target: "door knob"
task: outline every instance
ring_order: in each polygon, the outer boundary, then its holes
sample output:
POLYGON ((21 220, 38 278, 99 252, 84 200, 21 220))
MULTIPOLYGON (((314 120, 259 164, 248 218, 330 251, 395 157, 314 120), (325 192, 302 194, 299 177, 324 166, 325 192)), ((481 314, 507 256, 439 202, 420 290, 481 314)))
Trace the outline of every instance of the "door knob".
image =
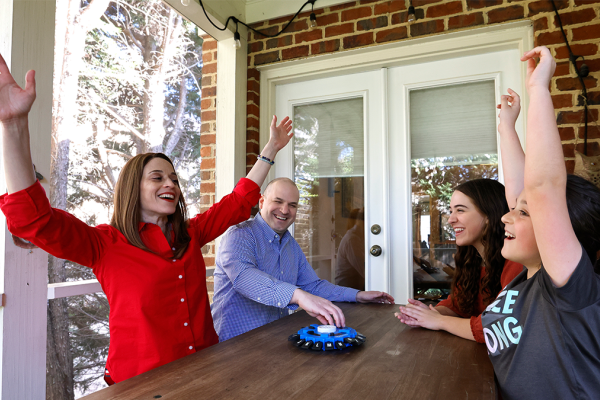
POLYGON ((370 248, 370 254, 376 257, 380 256, 382 253, 382 248, 379 246, 377 245, 375 245, 370 248))
POLYGON ((380 233, 381 233, 381 228, 378 224, 374 224, 373 226, 372 224, 371 230, 372 234, 377 235, 380 233))

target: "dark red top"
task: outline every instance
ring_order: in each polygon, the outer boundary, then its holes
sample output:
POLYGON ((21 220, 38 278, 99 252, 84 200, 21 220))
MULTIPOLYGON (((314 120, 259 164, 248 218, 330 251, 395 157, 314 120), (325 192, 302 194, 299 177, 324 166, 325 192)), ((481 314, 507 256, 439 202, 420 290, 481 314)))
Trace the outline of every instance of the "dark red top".
MULTIPOLYGON (((457 314, 461 317, 466 318, 471 317, 471 330, 476 341, 480 343, 485 343, 482 324, 481 315, 487 306, 488 305, 484 305, 482 293, 480 292, 477 299, 477 307, 475 315, 470 315, 462 312, 454 306, 452 299, 452 295, 449 295, 448 298, 439 302, 436 307, 443 306, 448 308, 457 314)), ((506 259, 501 278, 501 287, 503 288, 515 278, 523 269, 523 265, 507 260, 506 259)), ((482 267, 481 276, 481 280, 485 275, 485 267, 482 267)))
POLYGON ((182 258, 176 259, 160 227, 149 223, 141 223, 139 227, 141 239, 155 254, 132 246, 118 230, 109 225, 89 226, 67 212, 51 208, 43 188, 38 182, 26 189, 12 194, 0 196, 0 207, 6 217, 10 232, 33 243, 50 254, 92 268, 106 295, 110 306, 109 324, 110 332, 110 345, 106 368, 113 381, 119 382, 218 343, 212 320, 207 292, 205 266, 201 250, 202 246, 218 237, 230 226, 249 219, 251 208, 259 200, 260 188, 253 181, 243 178, 232 192, 205 212, 189 220, 190 243, 182 258))

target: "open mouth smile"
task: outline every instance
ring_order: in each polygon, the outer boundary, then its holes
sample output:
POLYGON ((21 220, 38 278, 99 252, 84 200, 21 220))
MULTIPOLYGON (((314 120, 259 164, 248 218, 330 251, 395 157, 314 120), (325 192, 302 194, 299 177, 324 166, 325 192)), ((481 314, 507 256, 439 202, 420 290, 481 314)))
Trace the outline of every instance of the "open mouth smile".
POLYGON ((286 221, 287 219, 288 218, 277 216, 278 215, 274 215, 276 219, 280 220, 281 221, 286 221))
POLYGON ((505 231, 505 240, 513 240, 517 237, 516 236, 507 231, 505 231))
POLYGON ((170 202, 174 202, 175 200, 175 195, 171 193, 161 193, 163 194, 159 194, 158 197, 166 201, 170 202))

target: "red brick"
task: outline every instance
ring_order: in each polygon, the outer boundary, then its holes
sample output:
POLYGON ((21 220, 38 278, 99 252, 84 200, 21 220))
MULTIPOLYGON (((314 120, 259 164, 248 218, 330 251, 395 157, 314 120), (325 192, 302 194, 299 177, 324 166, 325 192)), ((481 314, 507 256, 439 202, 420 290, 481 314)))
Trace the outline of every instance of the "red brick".
POLYGON ((274 19, 268 21, 267 25, 270 26, 275 25, 286 24, 289 22, 293 15, 286 15, 288 16, 281 17, 274 19))
POLYGON ((263 40, 267 38, 269 36, 277 34, 280 30, 280 26, 272 26, 270 27, 258 30, 258 32, 254 32, 254 40, 263 40))
MULTIPOLYGON (((587 146, 587 155, 590 156, 596 156, 600 155, 600 143, 593 141, 588 141, 587 146)), ((585 143, 581 142, 577 144, 577 149, 581 154, 585 154, 584 151, 584 144, 585 143)))
POLYGON ((322 30, 318 29, 314 29, 316 30, 310 30, 303 32, 295 34, 295 43, 298 44, 305 42, 308 42, 322 39, 323 38, 323 34, 322 30))
POLYGON ((561 30, 557 31, 541 33, 536 37, 535 44, 537 46, 545 46, 555 44, 564 43, 564 39, 561 30))
POLYGON ((217 63, 210 63, 208 64, 204 64, 202 68, 202 73, 205 74, 209 74, 216 73, 217 71, 217 63))
POLYGON ((360 0, 360 5, 368 4, 373 3, 378 1, 380 0, 360 0))
POLYGON ((556 64, 556 68, 555 72, 553 76, 556 77, 568 75, 570 74, 570 67, 569 69, 570 62, 566 61, 567 62, 560 62, 556 64))
POLYGON ((374 7, 374 14, 377 15, 394 12, 406 9, 406 5, 404 1, 398 0, 388 1, 381 3, 376 4, 374 7))
POLYGON ((364 46, 369 45, 373 43, 373 33, 369 32, 362 34, 356 35, 343 38, 343 45, 345 49, 364 46))
POLYGON ((467 9, 469 10, 474 9, 478 9, 493 6, 502 4, 502 0, 467 0, 467 9))
POLYGON ((291 23, 289 27, 284 31, 288 33, 294 32, 301 31, 308 29, 308 24, 307 19, 303 19, 305 20, 294 21, 296 22, 291 23))
POLYGON ((258 116, 260 111, 258 105, 252 104, 247 104, 247 115, 251 115, 258 116))
POLYGON ((577 28, 572 29, 572 41, 579 41, 600 38, 600 24, 596 24, 594 25, 589 25, 577 28))
MULTIPOLYGON (((595 91, 595 92, 588 91, 587 94, 587 102, 589 106, 596 105, 600 105, 600 92, 595 91)), ((582 95, 578 95, 578 101, 577 105, 579 106, 583 106, 584 104, 582 95)))
POLYGON ((200 132, 203 133, 210 132, 211 128, 210 123, 202 123, 201 126, 200 132))
POLYGON ((563 156, 571 158, 574 157, 574 144, 570 143, 566 143, 568 144, 562 144, 563 152, 563 156))
POLYGON ((459 13, 463 11, 462 1, 454 1, 452 2, 445 2, 439 5, 431 6, 427 8, 426 15, 427 18, 435 18, 448 15, 455 14, 459 13))
POLYGON ((282 37, 274 38, 270 39, 266 41, 266 49, 268 50, 277 47, 282 47, 292 45, 293 41, 293 35, 287 35, 282 37))
POLYGON ((392 13, 391 24, 391 25, 404 24, 408 23, 407 18, 407 12, 405 11, 397 13, 393 14, 392 13))
POLYGON ((553 105, 555 109, 573 107, 573 98, 571 94, 560 94, 556 95, 551 95, 552 99, 553 105))
POLYGON ((205 122, 208 121, 216 120, 216 111, 214 110, 212 111, 202 111, 201 114, 201 120, 205 122))
POLYGON ((341 21, 344 22, 358 19, 368 17, 372 15, 372 9, 369 5, 365 7, 361 7, 344 11, 341 14, 341 21))
POLYGON ((516 19, 520 19, 524 17, 524 8, 519 5, 514 5, 512 6, 495 9, 488 12, 488 24, 503 22, 516 19))
MULTIPOLYGON (((556 79, 556 83, 558 90, 564 91, 575 90, 582 90, 579 78, 575 77, 570 77, 568 78, 564 78, 556 79)), ((589 89, 594 88, 597 86, 597 79, 593 77, 589 76, 586 78, 584 78, 585 87, 589 89)))
POLYGON ((248 101, 258 105, 260 104, 260 97, 258 93, 252 92, 248 92, 247 97, 247 99, 248 101))
POLYGON ((345 24, 328 27, 325 28, 325 37, 328 37, 342 35, 352 33, 354 33, 354 24, 352 23, 347 23, 345 24))
POLYGON ((260 150, 259 144, 258 143, 248 142, 246 144, 246 152, 249 153, 258 154, 260 150))
POLYGON ((215 257, 211 257, 203 256, 204 264, 205 262, 205 267, 210 267, 215 266, 215 257))
MULTIPOLYGON (((593 59, 595 60, 586 59, 584 63, 588 66, 590 73, 600 71, 600 59, 593 59)), ((580 65, 580 63, 577 64, 580 65)))
POLYGON ((311 54, 315 55, 316 54, 338 51, 340 47, 340 39, 333 39, 335 40, 323 41, 311 44, 311 54))
POLYGON ((379 43, 390 41, 394 41, 404 39, 408 37, 408 34, 406 26, 401 26, 394 28, 380 31, 376 33, 376 42, 379 43))
POLYGON ((309 49, 310 49, 308 45, 304 45, 306 46, 291 47, 293 48, 283 49, 282 52, 282 58, 283 60, 287 60, 296 58, 305 57, 309 55, 309 49))
POLYGON ((437 3, 441 3, 443 1, 441 0, 412 0, 412 4, 415 8, 420 7, 431 4, 437 3))
POLYGON ((259 131, 255 130, 247 130, 247 134, 246 139, 249 140, 255 140, 257 143, 260 139, 260 135, 259 131))
POLYGON ((201 85, 202 87, 211 86, 212 84, 212 76, 203 76, 201 80, 201 85))
POLYGON ((543 18, 539 18, 533 21, 534 29, 535 32, 542 30, 548 29, 548 21, 547 17, 541 17, 543 18))
POLYGON ((259 122, 258 118, 255 118, 251 116, 250 115, 247 119, 247 128, 254 128, 259 129, 259 122))
POLYGON ((280 51, 272 51, 274 52, 256 54, 254 57, 254 65, 259 65, 280 61, 279 52, 280 51))
POLYGON ((472 26, 481 25, 484 23, 483 13, 479 12, 480 13, 466 14, 460 15, 449 18, 448 23, 448 29, 456 29, 468 27, 472 26))
MULTIPOLYGON (((586 56, 596 55, 598 51, 598 44, 594 43, 588 43, 584 44, 574 44, 570 46, 573 53, 577 55, 586 56)), ((555 49, 556 59, 569 59, 569 53, 566 45, 564 45, 555 49)))
POLYGON ((357 22, 357 31, 366 31, 379 28, 386 27, 388 24, 388 16, 380 16, 380 17, 369 19, 361 20, 357 22))
MULTIPOLYGON (((563 26, 568 25, 577 24, 587 22, 593 20, 596 16, 595 11, 591 8, 584 9, 565 13, 559 13, 561 22, 563 26)), ((556 17, 554 19, 554 26, 559 27, 558 21, 556 17)))
MULTIPOLYGON (((600 138, 600 128, 596 125, 588 125, 587 135, 588 139, 596 139, 600 138)), ((578 136, 581 140, 585 138, 585 127, 581 125, 578 129, 578 136)))
POLYGON ((310 16, 310 14, 314 12, 315 15, 318 16, 326 11, 323 9, 317 9, 315 10, 311 10, 303 12, 298 15, 298 18, 305 18, 310 16))
POLYGON ((335 14, 329 14, 317 17, 317 22, 318 26, 327 26, 339 22, 339 16, 336 12, 335 14))
POLYGON ((212 61, 212 53, 210 52, 203 52, 202 57, 202 59, 203 63, 207 63, 212 61))
POLYGON ((575 139, 574 128, 572 127, 560 127, 558 128, 561 141, 571 140, 575 139))
POLYGON ((203 87, 202 90, 202 96, 203 98, 206 97, 216 96, 216 86, 212 86, 214 87, 203 87))
POLYGON ((588 5, 594 3, 600 3, 600 0, 575 0, 574 4, 577 6, 586 5, 588 5))
MULTIPOLYGON (((545 0, 542 0, 534 2, 528 4, 529 14, 527 15, 532 16, 542 12, 553 12, 554 10, 551 1, 545 0)), ((555 0, 556 8, 561 9, 567 8, 569 5, 569 0, 555 0)))
POLYGON ((257 69, 253 68, 248 68, 247 73, 247 78, 250 79, 254 79, 258 81, 260 81, 260 73, 257 69))
MULTIPOLYGON (((557 124, 578 124, 583 122, 584 113, 583 109, 578 111, 559 111, 557 119, 557 124)), ((588 122, 593 122, 597 120, 598 116, 598 109, 588 109, 588 122)))
POLYGON ((247 83, 247 89, 248 91, 252 91, 258 93, 260 92, 260 83, 254 80, 249 80, 247 83))
POLYGON ((351 1, 353 2, 349 2, 342 4, 338 5, 329 7, 330 11, 336 11, 356 6, 356 1, 351 1))
POLYGON ((438 20, 434 20, 425 22, 421 22, 413 23, 410 27, 410 32, 411 36, 418 36, 436 33, 444 31, 444 21, 440 19, 438 20))
POLYGON ((255 53, 263 50, 263 47, 264 45, 262 41, 257 41, 259 42, 248 43, 248 53, 255 53))
POLYGON ((202 146, 200 150, 200 156, 203 157, 211 157, 212 155, 212 148, 209 146, 202 146))
POLYGON ((213 105, 213 100, 211 99, 202 99, 201 102, 201 109, 207 109, 212 107, 213 105))
POLYGON ((205 145, 216 144, 216 135, 214 134, 202 134, 200 137, 200 143, 201 145, 205 145))
POLYGON ((209 40, 204 40, 202 46, 202 48, 203 52, 204 52, 217 49, 217 41, 213 39, 209 40))
POLYGON ((212 179, 211 178, 211 171, 202 171, 201 170, 200 175, 201 180, 205 180, 204 181, 212 179))
POLYGON ((574 170, 574 160, 565 160, 565 162, 566 172, 569 174, 573 174, 574 170))

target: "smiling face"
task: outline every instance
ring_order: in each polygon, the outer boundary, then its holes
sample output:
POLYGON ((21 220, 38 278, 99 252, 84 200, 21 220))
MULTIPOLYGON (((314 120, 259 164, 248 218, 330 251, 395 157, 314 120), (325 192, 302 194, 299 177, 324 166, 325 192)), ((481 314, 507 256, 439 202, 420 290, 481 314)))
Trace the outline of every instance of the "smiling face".
POLYGON ((140 204, 142 221, 156 224, 159 219, 164 219, 175 212, 180 196, 180 190, 178 180, 172 165, 167 161, 161 158, 153 158, 144 166, 142 177, 140 184, 140 204))
POLYGON ((524 193, 522 193, 517 200, 516 207, 502 217, 502 221, 505 225, 505 236, 504 245, 502 249, 502 256, 509 260, 520 263, 530 268, 537 268, 541 263, 541 257, 538 249, 532 224, 527 204, 524 193))
POLYGON ((453 228, 455 233, 456 243, 459 246, 473 246, 478 250, 480 254, 483 254, 483 246, 481 242, 485 225, 487 221, 486 216, 477 209, 470 197, 459 191, 455 190, 452 195, 450 204, 451 212, 448 222, 453 228))
POLYGON ((278 234, 283 235, 290 225, 295 221, 299 199, 299 191, 291 180, 279 180, 270 184, 265 191, 259 202, 260 214, 267 224, 278 234))

